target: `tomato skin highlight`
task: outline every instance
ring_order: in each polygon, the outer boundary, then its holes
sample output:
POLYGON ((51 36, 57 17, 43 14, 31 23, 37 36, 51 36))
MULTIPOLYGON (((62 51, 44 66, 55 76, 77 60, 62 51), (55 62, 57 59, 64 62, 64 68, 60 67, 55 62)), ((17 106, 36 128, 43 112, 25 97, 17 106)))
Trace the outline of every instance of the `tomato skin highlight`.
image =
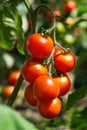
POLYGON ((59 96, 63 96, 68 93, 71 87, 71 82, 69 76, 66 74, 62 74, 59 76, 54 77, 54 81, 58 83, 60 87, 60 91, 59 96))
POLYGON ((40 63, 38 60, 31 58, 32 59, 28 59, 27 62, 26 60, 22 68, 22 74, 24 78, 27 82, 33 83, 35 79, 41 75, 46 74, 48 74, 48 69, 44 66, 41 64, 40 63))
POLYGON ((42 35, 38 33, 36 34, 32 34, 28 39, 26 45, 27 50, 30 55, 37 59, 43 59, 48 57, 51 53, 53 49, 54 45, 52 38, 49 36, 42 36, 42 35))
POLYGON ((75 67, 76 63, 76 59, 75 55, 71 52, 66 53, 64 54, 62 53, 62 49, 58 49, 58 51, 57 49, 54 55, 54 64, 55 68, 61 72, 65 73, 68 72, 69 72, 75 67))
POLYGON ((42 117, 43 116, 45 118, 46 118, 50 119, 55 117, 58 116, 61 110, 61 102, 59 98, 55 98, 55 99, 43 102, 39 100, 38 99, 37 106, 38 110, 42 117))
POLYGON ((59 85, 53 80, 53 78, 47 75, 43 75, 39 77, 35 80, 35 81, 33 85, 33 88, 34 94, 37 98, 38 99, 44 101, 45 101, 55 98, 59 95, 60 89, 59 85))
POLYGON ((37 102, 37 98, 34 96, 33 91, 33 86, 34 85, 30 84, 26 87, 24 94, 25 99, 27 102, 29 104, 33 106, 36 106, 37 102))

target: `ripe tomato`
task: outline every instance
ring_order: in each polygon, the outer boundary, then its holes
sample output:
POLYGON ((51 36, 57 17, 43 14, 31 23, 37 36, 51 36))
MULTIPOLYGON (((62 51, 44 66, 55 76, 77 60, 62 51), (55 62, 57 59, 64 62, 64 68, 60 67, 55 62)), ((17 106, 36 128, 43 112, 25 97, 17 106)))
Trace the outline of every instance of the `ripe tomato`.
POLYGON ((19 77, 21 72, 19 71, 21 70, 16 70, 10 74, 8 78, 9 82, 13 85, 15 85, 19 77))
POLYGON ((67 74, 62 74, 62 75, 54 77, 54 81, 57 82, 60 87, 60 91, 59 96, 63 96, 64 95, 68 92, 69 92, 71 86, 71 82, 70 79, 67 74))
POLYGON ((38 99, 37 106, 38 110, 42 117, 43 116, 45 118, 53 118, 59 115, 59 114, 61 110, 61 102, 59 98, 55 98, 52 100, 50 100, 43 102, 39 100, 38 99))
POLYGON ((53 41, 50 36, 42 36, 42 35, 38 33, 39 34, 32 34, 27 40, 26 46, 28 53, 32 55, 34 58, 39 59, 43 59, 48 57, 51 53, 53 49, 54 45, 53 41))
POLYGON ((54 98, 58 96, 60 91, 60 88, 58 84, 54 81, 53 82, 53 78, 47 75, 41 75, 43 76, 39 76, 35 81, 33 85, 34 89, 33 87, 34 94, 39 100, 46 101, 54 98))
POLYGON ((27 86, 25 90, 24 95, 25 98, 28 103, 29 104, 33 106, 36 106, 37 102, 37 98, 34 96, 33 91, 33 85, 31 84, 27 86))
POLYGON ((5 97, 9 97, 12 93, 14 89, 14 86, 10 85, 8 85, 3 88, 3 93, 5 97))
POLYGON ((22 73, 24 78, 27 82, 33 83, 35 79, 41 75, 46 74, 48 74, 48 71, 46 67, 41 64, 40 63, 38 60, 31 58, 33 59, 29 59, 26 61, 25 62, 22 69, 22 73))
POLYGON ((68 12, 70 12, 74 10, 75 8, 76 10, 76 3, 72 0, 71 0, 66 3, 65 4, 65 10, 68 12))
POLYGON ((63 73, 69 72, 75 67, 76 63, 76 59, 75 55, 71 52, 66 53, 64 54, 62 53, 62 49, 57 49, 54 55, 54 62, 55 68, 61 72, 65 72, 63 73))
MULTIPOLYGON (((46 15, 47 20, 51 22, 53 20, 52 15, 50 12, 51 11, 46 11, 45 17, 46 15)), ((56 16, 61 16, 61 12, 60 11, 56 9, 52 9, 52 10, 56 16)), ((59 19, 60 18, 56 18, 57 22, 59 19)))

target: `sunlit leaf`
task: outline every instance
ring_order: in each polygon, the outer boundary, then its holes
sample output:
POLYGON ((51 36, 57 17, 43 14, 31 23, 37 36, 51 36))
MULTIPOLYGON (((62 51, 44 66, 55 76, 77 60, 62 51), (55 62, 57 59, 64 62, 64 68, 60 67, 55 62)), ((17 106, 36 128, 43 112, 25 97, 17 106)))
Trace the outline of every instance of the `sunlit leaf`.
POLYGON ((83 98, 87 95, 87 86, 83 86, 85 87, 82 87, 77 90, 68 96, 68 99, 66 108, 67 110, 71 108, 76 102, 83 98))
POLYGON ((0 105, 0 118, 1 116, 0 121, 0 130, 38 130, 34 125, 26 120, 15 111, 8 107, 4 105, 0 105))

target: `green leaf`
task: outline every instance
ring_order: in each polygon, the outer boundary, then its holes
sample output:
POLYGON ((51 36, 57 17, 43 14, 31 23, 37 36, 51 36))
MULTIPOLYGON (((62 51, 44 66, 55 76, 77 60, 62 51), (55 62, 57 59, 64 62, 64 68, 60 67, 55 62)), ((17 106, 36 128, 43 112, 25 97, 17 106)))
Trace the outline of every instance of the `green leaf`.
POLYGON ((24 54, 24 35, 22 27, 22 22, 21 18, 16 10, 15 20, 16 32, 16 34, 18 39, 16 40, 18 40, 17 47, 18 51, 22 54, 24 54))
POLYGON ((77 15, 80 16, 84 13, 87 13, 87 7, 84 8, 84 5, 83 7, 79 7, 77 11, 78 11, 77 15))
POLYGON ((68 96, 67 107, 66 105, 66 110, 70 109, 77 101, 83 98, 87 95, 87 86, 83 86, 85 87, 82 87, 77 90, 68 96))
POLYGON ((0 47, 7 50, 12 50, 14 48, 14 44, 16 40, 18 41, 17 48, 17 50, 20 52, 18 53, 24 54, 24 33, 22 27, 22 23, 21 18, 18 13, 18 11, 16 7, 17 7, 18 1, 14 2, 16 1, 8 0, 9 1, 5 0, 1 0, 0 3, 0 8, 1 6, 0 11, 0 47))
POLYGON ((75 109, 70 117, 70 123, 69 121, 70 125, 69 123, 70 127, 71 128, 72 128, 76 130, 86 130, 87 128, 87 106, 85 109, 81 110, 77 110, 75 109))
POLYGON ((3 28, 3 24, 1 27, 0 34, 0 47, 4 49, 11 50, 13 49, 13 40, 11 39, 12 37, 10 32, 11 30, 11 28, 7 27, 6 28, 5 24, 3 28), (8 32, 8 30, 9 30, 9 31, 8 32))
POLYGON ((1 116, 0 121, 0 130, 38 130, 33 124, 29 122, 21 116, 18 114, 20 113, 18 113, 12 109, 5 105, 0 105, 0 118, 1 116))

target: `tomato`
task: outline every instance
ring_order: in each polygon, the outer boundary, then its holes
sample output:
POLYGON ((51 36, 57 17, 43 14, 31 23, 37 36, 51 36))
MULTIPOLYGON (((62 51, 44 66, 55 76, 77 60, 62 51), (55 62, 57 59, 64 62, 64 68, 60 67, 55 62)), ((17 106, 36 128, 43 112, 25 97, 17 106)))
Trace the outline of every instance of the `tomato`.
POLYGON ((61 110, 61 102, 59 98, 54 98, 56 99, 46 101, 44 102, 40 101, 40 99, 37 103, 37 106, 38 110, 42 117, 43 116, 45 118, 53 118, 59 115, 59 114, 61 110))
POLYGON ((72 52, 68 52, 64 54, 64 53, 61 52, 64 50, 60 49, 57 49, 54 55, 54 65, 57 70, 61 72, 65 72, 63 73, 69 72, 75 67, 76 63, 76 58, 74 54, 72 52))
POLYGON ((13 85, 15 85, 19 77, 21 72, 19 71, 21 70, 16 70, 14 71, 10 74, 8 78, 9 82, 13 85))
POLYGON ((69 24, 67 25, 71 26, 75 24, 75 19, 71 17, 68 17, 65 22, 67 23, 65 24, 69 24))
MULTIPOLYGON (((45 15, 48 21, 52 21, 53 20, 52 15, 50 12, 51 11, 47 11, 45 15)), ((52 11, 53 11, 55 15, 60 17, 61 16, 61 12, 60 11, 56 9, 52 9, 52 11)), ((60 18, 57 17, 56 20, 58 21, 60 18)))
POLYGON ((51 53, 53 49, 54 45, 52 38, 49 36, 42 36, 42 35, 38 33, 36 34, 32 34, 27 40, 26 46, 28 53, 34 57, 34 58, 39 59, 43 59, 48 57, 51 53))
POLYGON ((65 10, 68 12, 70 12, 76 9, 76 3, 72 0, 71 0, 66 3, 65 4, 65 10))
POLYGON ((62 96, 69 92, 71 86, 71 82, 70 79, 67 74, 62 74, 59 76, 54 77, 54 81, 57 82, 60 87, 60 91, 59 96, 62 96))
POLYGON ((70 45, 74 44, 75 40, 74 36, 71 34, 67 34, 63 37, 65 38, 63 39, 65 43, 69 44, 70 45))
MULTIPOLYGON (((56 10, 53 10, 56 16, 62 17, 61 16, 61 12, 60 11, 55 9, 56 10)), ((56 19, 57 21, 61 19, 57 17, 56 19)))
POLYGON ((14 86, 10 85, 8 85, 3 88, 3 93, 5 97, 9 97, 12 93, 14 89, 14 86))
POLYGON ((31 106, 36 106, 37 102, 37 98, 34 96, 33 91, 33 85, 31 84, 27 86, 24 93, 24 96, 28 104, 33 105, 31 106))
POLYGON ((65 27, 63 23, 61 22, 57 22, 56 25, 56 31, 59 33, 61 33, 65 31, 65 27))
POLYGON ((47 75, 41 75, 43 76, 39 76, 35 81, 33 85, 34 87, 33 88, 34 94, 39 100, 46 101, 54 98, 58 96, 60 91, 60 88, 58 84, 54 81, 53 82, 53 78, 47 75))
POLYGON ((41 75, 46 74, 48 74, 48 69, 44 66, 41 64, 40 63, 38 60, 32 58, 27 60, 26 60, 24 64, 22 69, 22 73, 24 78, 27 82, 33 83, 35 79, 41 75))

